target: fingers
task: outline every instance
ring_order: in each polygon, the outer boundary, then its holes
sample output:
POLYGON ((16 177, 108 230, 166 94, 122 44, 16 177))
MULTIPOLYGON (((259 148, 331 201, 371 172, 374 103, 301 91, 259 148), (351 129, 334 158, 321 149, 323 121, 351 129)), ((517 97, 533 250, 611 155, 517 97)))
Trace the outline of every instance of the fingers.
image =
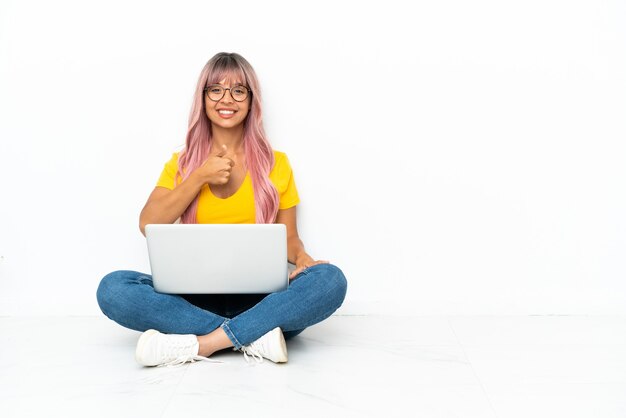
POLYGON ((215 154, 213 154, 217 157, 222 158, 227 161, 225 161, 230 167, 231 168, 235 165, 234 161, 230 158, 226 157, 226 155, 228 151, 226 144, 222 144, 221 149, 215 154))
POLYGON ((216 145, 202 165, 199 169, 206 184, 223 185, 227 184, 230 180, 232 169, 236 165, 235 161, 227 156, 228 150, 227 145, 224 144, 220 145, 216 145))
POLYGON ((289 274, 289 279, 291 280, 292 279, 305 270, 310 267, 320 264, 327 264, 331 263, 327 260, 317 260, 300 266, 295 269, 289 274))
POLYGON ((218 176, 214 182, 215 184, 222 185, 226 184, 229 182, 231 173, 231 169, 229 166, 229 168, 221 170, 217 173, 217 177, 218 176))
POLYGON ((220 179, 217 179, 216 183, 221 185, 226 184, 229 182, 232 169, 235 165, 234 161, 226 156, 228 149, 226 145, 222 144, 220 150, 216 153, 212 155, 220 160, 216 167, 218 175, 220 175, 220 179))
POLYGON ((295 277, 305 269, 305 267, 300 267, 302 268, 298 268, 292 271, 289 276, 289 279, 293 279, 295 277))
POLYGON ((299 267, 298 267, 291 272, 289 276, 289 279, 293 279, 295 277, 307 268, 307 266, 301 266, 299 267))
POLYGON ((227 146, 224 144, 222 144, 222 146, 220 150, 215 154, 218 157, 224 157, 226 155, 227 151, 227 146))

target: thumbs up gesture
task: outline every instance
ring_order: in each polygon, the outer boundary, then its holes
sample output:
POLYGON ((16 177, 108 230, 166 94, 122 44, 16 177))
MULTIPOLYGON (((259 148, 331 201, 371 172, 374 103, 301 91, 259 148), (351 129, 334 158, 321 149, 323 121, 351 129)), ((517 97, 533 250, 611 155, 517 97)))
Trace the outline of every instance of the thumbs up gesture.
POLYGON ((211 153, 207 159, 197 170, 199 175, 206 181, 204 182, 210 185, 223 185, 229 182, 232 169, 234 165, 234 161, 226 156, 228 151, 226 145, 222 145, 222 147, 215 152, 211 153))

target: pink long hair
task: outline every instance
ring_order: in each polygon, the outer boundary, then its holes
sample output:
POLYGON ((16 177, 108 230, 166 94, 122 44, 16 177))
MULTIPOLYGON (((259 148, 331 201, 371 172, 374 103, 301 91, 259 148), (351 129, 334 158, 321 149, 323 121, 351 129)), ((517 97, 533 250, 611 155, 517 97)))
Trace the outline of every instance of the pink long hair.
MULTIPOLYGON (((204 87, 218 83, 223 79, 241 82, 251 90, 251 101, 249 113, 244 121, 243 143, 246 162, 253 184, 256 215, 256 223, 274 223, 278 210, 278 192, 269 179, 269 174, 274 164, 274 154, 263 129, 260 87, 254 69, 240 54, 220 52, 208 61, 201 72, 194 95, 185 147, 179 154, 178 163, 178 171, 175 177, 177 185, 179 176, 184 180, 208 158, 213 143, 211 125, 205 110, 204 87)), ((198 194, 181 216, 182 223, 197 223, 198 194)))

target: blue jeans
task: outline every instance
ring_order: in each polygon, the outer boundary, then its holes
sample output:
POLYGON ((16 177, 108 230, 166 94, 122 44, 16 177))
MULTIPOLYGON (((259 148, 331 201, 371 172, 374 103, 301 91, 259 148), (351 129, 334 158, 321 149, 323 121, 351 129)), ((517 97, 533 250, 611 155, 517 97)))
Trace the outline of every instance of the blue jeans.
POLYGON ((125 327, 142 332, 151 329, 170 334, 183 334, 206 335, 221 326, 237 350, 279 326, 287 339, 299 334, 306 328, 327 318, 342 305, 347 289, 347 282, 340 268, 330 264, 319 264, 308 268, 292 279, 287 289, 267 295, 180 295, 159 293, 154 290, 151 275, 131 271, 116 271, 105 276, 101 281, 97 291, 97 299, 101 310, 110 319, 125 327))

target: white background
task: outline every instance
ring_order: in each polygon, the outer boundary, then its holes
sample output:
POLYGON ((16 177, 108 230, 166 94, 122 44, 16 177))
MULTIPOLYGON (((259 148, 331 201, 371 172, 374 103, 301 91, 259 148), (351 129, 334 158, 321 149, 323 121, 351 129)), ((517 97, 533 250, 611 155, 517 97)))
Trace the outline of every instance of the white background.
POLYGON ((351 314, 626 314, 626 7, 624 2, 595 0, 364 2, 238 2, 0 1, 0 170, 2 189, 0 209, 0 315, 100 314, 94 295, 101 276, 116 269, 149 270, 144 238, 138 230, 138 215, 170 154, 184 143, 193 91, 203 64, 218 51, 239 52, 253 64, 262 84, 266 130, 274 147, 289 154, 300 193, 299 222, 301 235, 310 254, 341 266, 349 279, 349 294, 340 312, 351 314))

